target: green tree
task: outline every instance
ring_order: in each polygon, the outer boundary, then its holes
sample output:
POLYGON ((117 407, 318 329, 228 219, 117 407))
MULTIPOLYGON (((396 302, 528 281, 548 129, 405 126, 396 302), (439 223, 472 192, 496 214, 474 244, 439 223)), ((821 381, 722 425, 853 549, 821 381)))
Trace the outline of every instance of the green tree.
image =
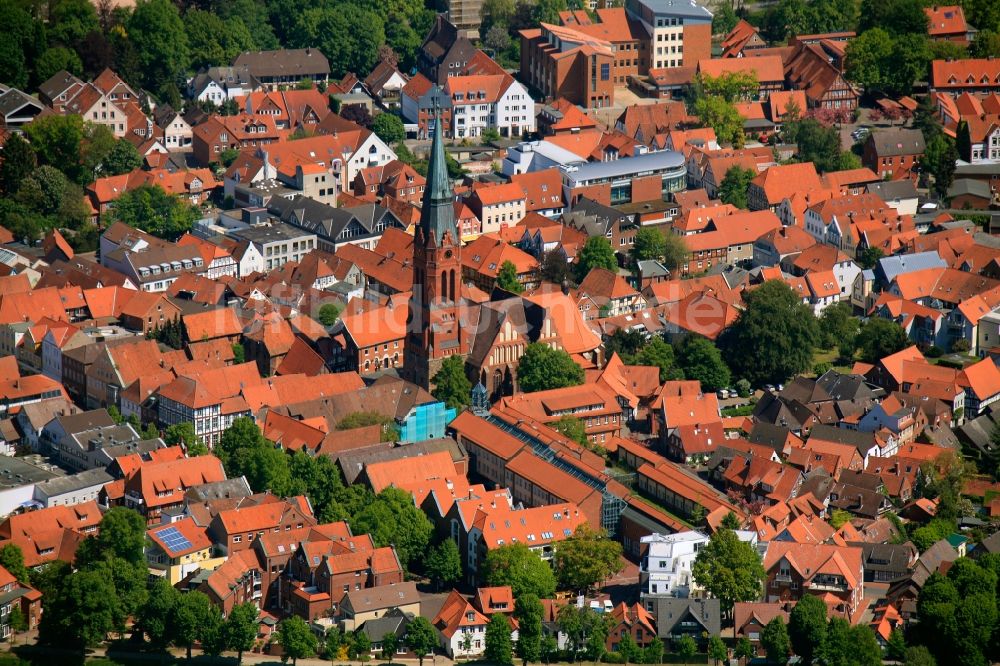
POLYGON ((47 601, 40 627, 39 641, 45 644, 76 648, 95 647, 104 642, 109 633, 116 628, 123 613, 122 603, 116 592, 114 581, 101 571, 83 570, 71 574, 61 582, 47 601))
POLYGON ((955 140, 943 133, 940 125, 935 125, 924 131, 926 149, 921 159, 921 167, 934 178, 933 190, 940 197, 944 197, 953 182, 956 165, 959 156, 955 140))
POLYGON ((0 163, 0 193, 11 197, 16 193, 22 182, 36 167, 36 160, 35 153, 31 145, 23 137, 20 133, 13 133, 4 141, 2 156, 0 163))
POLYGON ((370 534, 378 547, 393 545, 404 567, 408 567, 419 559, 427 550, 433 528, 427 516, 414 503, 412 494, 394 487, 389 487, 380 492, 370 504, 354 517, 351 526, 356 534, 370 534))
POLYGON ((175 4, 168 0, 138 0, 128 22, 127 34, 134 48, 143 84, 148 89, 162 94, 169 84, 176 86, 184 77, 190 65, 190 53, 185 25, 175 4))
POLYGON ((566 0, 537 0, 534 5, 534 18, 537 23, 542 23, 559 24, 559 13, 567 9, 567 4, 566 0))
POLYGON ((191 229, 197 215, 197 209, 177 196, 169 194, 158 185, 145 184, 122 193, 109 211, 111 220, 122 222, 129 226, 141 229, 158 237, 170 240, 175 239, 191 229))
POLYGON ((675 356, 673 347, 666 342, 660 336, 655 336, 640 350, 635 359, 635 363, 639 365, 655 366, 659 368, 659 378, 661 383, 675 377, 680 373, 676 365, 675 356))
POLYGON ((878 317, 873 317, 866 322, 858 334, 855 343, 856 348, 860 349, 861 359, 867 363, 874 363, 909 346, 906 333, 899 324, 891 320, 878 317))
POLYGON ((873 632, 870 628, 862 625, 852 627, 845 619, 838 617, 832 617, 829 622, 822 652, 823 662, 832 666, 880 666, 882 662, 882 652, 873 632))
POLYGON ((517 598, 514 611, 514 617, 517 621, 518 627, 518 641, 516 645, 516 653, 523 661, 523 666, 527 666, 528 662, 536 662, 542 657, 543 625, 542 621, 544 610, 539 598, 532 594, 526 594, 517 598))
POLYGON ((179 596, 175 608, 174 614, 171 619, 172 641, 174 645, 185 648, 187 652, 187 658, 190 662, 193 643, 197 641, 204 642, 212 628, 218 627, 222 621, 220 611, 214 606, 206 595, 199 591, 192 591, 179 596))
POLYGON ((723 356, 732 372, 756 385, 766 383, 782 383, 792 376, 811 368, 814 347, 818 337, 817 323, 810 307, 802 303, 798 295, 784 281, 770 280, 745 296, 746 308, 731 327, 724 332, 719 341, 723 356))
POLYGON ((827 608, 824 602, 816 596, 808 595, 803 596, 789 614, 788 633, 794 653, 799 656, 804 664, 812 664, 815 657, 822 653, 822 648, 826 634, 827 614, 827 608))
POLYGON ((550 424, 551 427, 569 439, 577 443, 586 448, 590 448, 591 444, 587 435, 585 427, 581 419, 568 414, 561 417, 556 421, 550 424))
POLYGON ((244 652, 252 649, 258 634, 258 610, 252 602, 246 602, 234 606, 225 622, 225 629, 226 643, 229 648, 238 652, 237 664, 242 664, 242 657, 244 652))
POLYGON ((714 391, 728 386, 731 380, 731 374, 719 350, 713 342, 704 337, 693 335, 686 338, 677 351, 677 364, 683 371, 685 378, 700 381, 703 389, 709 391, 714 391))
POLYGON ((23 129, 28 138, 40 164, 52 166, 63 171, 69 179, 79 184, 87 182, 88 174, 83 170, 81 160, 81 146, 84 136, 83 118, 75 114, 62 115, 52 114, 37 118, 23 129))
POLYGON ((920 34, 893 35, 884 28, 875 27, 863 33, 849 44, 847 50, 847 68, 845 73, 848 79, 863 86, 868 93, 882 93, 890 95, 909 94, 915 81, 926 75, 927 67, 932 56, 926 36, 920 34))
POLYGON ((631 251, 633 262, 649 260, 660 260, 664 255, 666 247, 666 239, 664 233, 657 228, 653 227, 642 227, 635 233, 634 243, 631 251))
POLYGON ((699 119, 701 126, 713 128, 719 143, 731 145, 735 148, 742 148, 745 142, 743 119, 735 105, 718 96, 710 96, 697 99, 693 106, 693 112, 699 119))
POLYGON ((28 629, 28 619, 19 604, 14 604, 8 616, 8 624, 10 628, 10 640, 13 645, 15 643, 17 634, 28 629))
POLYGON ((490 550, 485 559, 483 569, 483 579, 490 586, 502 586, 509 585, 512 589, 514 597, 518 598, 526 594, 532 594, 539 598, 551 598, 556 589, 556 579, 551 567, 524 543, 511 543, 490 550))
POLYGON ((382 658, 391 662, 396 653, 399 645, 399 638, 395 633, 389 632, 384 634, 381 640, 382 658))
POLYGON ((29 78, 29 68, 41 49, 45 47, 47 41, 44 32, 44 26, 41 20, 35 21, 28 10, 29 5, 11 0, 3 0, 0 4, 0 14, 4 19, 5 38, 0 44, 0 81, 10 86, 26 89, 29 78))
POLYGON ((685 634, 675 641, 675 651, 683 664, 688 664, 693 660, 697 653, 697 644, 692 636, 685 634))
POLYGON ((365 662, 369 659, 372 647, 371 642, 367 634, 359 630, 355 630, 350 643, 348 654, 349 658, 356 659, 365 662))
POLYGON ((714 636, 714 635, 709 638, 708 649, 708 656, 712 659, 715 664, 726 661, 728 657, 728 651, 725 644, 719 636, 714 636))
POLYGON ((188 421, 184 421, 169 426, 164 433, 164 442, 169 446, 183 446, 190 457, 207 454, 208 450, 201 438, 197 436, 193 423, 188 421))
POLYGON ((862 0, 858 30, 859 34, 869 32, 873 29, 883 29, 893 34, 900 35, 914 34, 926 35, 928 27, 928 16, 923 10, 923 4, 918 0, 862 0))
POLYGON ((857 263, 864 269, 873 269, 880 259, 884 258, 884 252, 878 247, 866 247, 857 251, 857 263))
POLYGON ((239 150, 235 148, 225 148, 219 155, 219 162, 224 168, 228 168, 239 156, 239 150))
POLYGON ((295 19, 296 26, 292 35, 291 45, 302 48, 310 46, 318 47, 329 61, 332 76, 339 78, 350 72, 370 72, 377 61, 379 48, 386 42, 385 21, 376 13, 354 3, 335 6, 322 6, 299 12, 295 19))
POLYGON ((719 4, 714 11, 712 23, 712 31, 714 35, 726 35, 734 29, 740 19, 731 4, 727 2, 724 2, 719 4))
POLYGON ((756 652, 748 637, 743 637, 738 640, 734 650, 734 657, 743 660, 748 661, 756 656, 756 652))
POLYGON ((285 656, 292 659, 293 666, 297 663, 298 658, 310 657, 316 654, 318 646, 318 639, 309 626, 302 618, 294 615, 281 621, 279 625, 279 641, 285 656))
POLYGON ((689 252, 688 248, 683 236, 675 234, 664 234, 665 241, 662 259, 663 265, 671 271, 675 271, 688 260, 689 252))
POLYGON ((850 521, 852 517, 852 514, 846 511, 838 509, 834 509, 829 522, 833 528, 839 530, 842 526, 850 521))
POLYGON ((930 651, 926 646, 921 645, 907 648, 903 662, 907 666, 936 666, 937 663, 930 651))
POLYGON ((125 139, 119 139, 115 143, 102 164, 102 172, 107 175, 118 175, 128 173, 142 167, 143 159, 133 144, 125 139))
POLYGON ((570 265, 560 247, 556 248, 545 253, 542 258, 540 269, 542 279, 551 283, 560 284, 569 280, 572 276, 570 265))
POLYGON ((325 303, 319 308, 318 315, 318 321, 324 326, 329 327, 334 325, 338 319, 342 311, 342 307, 335 303, 325 303))
POLYGON ((841 148, 840 134, 836 127, 825 127, 813 118, 804 118, 785 124, 783 135, 784 140, 797 144, 798 158, 803 162, 813 162, 818 171, 823 172, 835 171, 840 168, 841 148))
POLYGON ((842 340, 855 338, 859 328, 859 320, 853 316, 851 303, 841 302, 829 306, 824 309, 818 320, 819 342, 820 346, 827 349, 836 347, 842 340))
POLYGON ((45 81, 64 69, 75 75, 83 75, 83 66, 80 58, 75 51, 61 46, 56 46, 46 49, 35 64, 35 78, 40 81, 45 81))
POLYGON ((102 517, 99 529, 95 536, 88 537, 78 548, 76 564, 78 568, 86 568, 100 562, 106 562, 117 558, 134 565, 145 566, 146 523, 142 516, 136 511, 122 507, 112 507, 102 517))
POLYGON ((719 598, 724 611, 727 615, 731 612, 735 601, 755 601, 760 595, 764 572, 760 557, 754 548, 748 543, 740 540, 732 529, 720 529, 712 535, 707 545, 699 552, 692 570, 695 581, 715 597, 719 598))
POLYGON ((50 222, 49 226, 63 226, 75 229, 81 228, 86 223, 87 213, 83 206, 83 193, 79 186, 72 182, 60 171, 52 166, 44 165, 37 168, 24 179, 16 196, 16 200, 38 213, 45 216, 50 222))
POLYGON ((640 353, 647 345, 647 338, 642 332, 632 329, 618 328, 604 342, 605 357, 610 358, 613 354, 617 354, 625 364, 636 364, 640 353))
POLYGON ((518 294, 522 293, 524 289, 522 284, 519 282, 518 277, 517 269, 513 262, 506 260, 501 265, 498 273, 496 286, 511 293, 518 294))
POLYGON ((425 572, 439 590, 458 583, 462 577, 462 565, 461 556, 454 540, 446 538, 433 547, 427 555, 425 563, 425 572))
POLYGON ((748 209, 747 191, 751 182, 756 175, 752 170, 733 165, 727 170, 719 189, 719 197, 722 203, 729 204, 744 210, 748 209))
POLYGON ((1000 57, 1000 33, 992 29, 988 29, 979 31, 969 49, 970 55, 974 58, 979 58, 1000 57))
POLYGON ((25 584, 29 584, 29 573, 24 561, 24 557, 20 547, 13 543, 8 543, 0 547, 0 565, 5 569, 20 583, 25 584))
POLYGON ((491 618, 486 628, 484 641, 485 645, 484 657, 486 661, 495 664, 512 664, 513 658, 510 625, 505 615, 496 612, 491 618))
POLYGON ((900 662, 905 662, 907 649, 905 638, 902 630, 898 627, 891 632, 891 634, 886 646, 886 658, 900 662))
POLYGON ((969 126, 967 121, 962 120, 957 123, 955 145, 960 159, 967 161, 971 161, 972 144, 969 126))
POLYGON ((626 665, 641 659, 641 652, 631 633, 625 630, 619 640, 617 647, 617 651, 620 658, 626 665))
POLYGON ((137 622, 151 643, 157 647, 164 647, 172 640, 174 632, 173 622, 179 601, 180 593, 165 579, 160 578, 151 585, 147 599, 141 609, 137 622))
POLYGON ((52 43, 58 43, 74 48, 83 42, 84 37, 90 33, 99 30, 98 16, 93 4, 85 0, 57 0, 49 4, 47 34, 52 43))
POLYGON ((777 664, 783 664, 787 663, 788 656, 790 649, 790 641, 786 626, 782 618, 779 616, 772 619, 764 628, 761 633, 760 642, 766 653, 768 661, 777 664))
POLYGON ((699 75, 698 82, 704 95, 719 97, 730 103, 752 99, 757 94, 759 87, 758 77, 755 72, 751 71, 727 72, 715 77, 703 74, 699 75))
POLYGON ((432 395, 438 400, 446 403, 447 408, 461 409, 468 405, 472 386, 465 372, 465 366, 463 358, 458 354, 445 359, 440 368, 434 375, 431 380, 433 386, 432 395))
POLYGON ((580 281, 594 268, 603 268, 616 273, 618 269, 617 259, 609 241, 604 236, 590 236, 578 254, 577 274, 580 281))
POLYGON ((551 348, 546 345, 538 343, 530 343, 525 349, 518 366, 518 380, 521 390, 528 393, 544 390, 579 385, 584 382, 584 371, 565 350, 551 348))
MULTIPOLYGON (((558 643, 555 637, 548 634, 545 634, 541 641, 541 658, 543 662, 548 665, 553 659, 557 658, 559 651, 558 643)), ((647 659, 646 663, 659 663, 650 661, 647 659)), ((660 642, 661 646, 661 656, 662 654, 662 642, 660 642)))
POLYGON ((997 628, 998 620, 996 592, 997 574, 991 569, 985 569, 973 560, 962 558, 955 562, 946 577, 936 573, 928 579, 919 595, 917 608, 921 621, 921 634, 925 643, 940 663, 983 665, 991 662, 987 657, 990 649, 991 637, 997 628))
POLYGON ((418 657, 419 662, 419 666, 423 666, 423 660, 426 655, 432 652, 438 641, 437 633, 430 621, 421 616, 418 616, 408 625, 405 639, 407 647, 418 657))
POLYGON ((391 145, 405 140, 405 131, 403 121, 397 116, 390 113, 382 113, 374 118, 372 126, 372 131, 387 144, 391 145))
POLYGON ((339 430, 349 430, 374 425, 378 425, 382 426, 382 432, 381 441, 386 442, 391 442, 398 441, 399 437, 399 431, 395 428, 393 418, 375 411, 370 411, 366 412, 352 412, 341 419, 337 424, 336 428, 339 430))
POLYGON ((587 525, 580 525, 571 537, 557 544, 554 560, 554 565, 559 583, 562 588, 574 590, 585 593, 622 570, 624 566, 621 544, 609 538, 606 533, 593 530, 587 525))

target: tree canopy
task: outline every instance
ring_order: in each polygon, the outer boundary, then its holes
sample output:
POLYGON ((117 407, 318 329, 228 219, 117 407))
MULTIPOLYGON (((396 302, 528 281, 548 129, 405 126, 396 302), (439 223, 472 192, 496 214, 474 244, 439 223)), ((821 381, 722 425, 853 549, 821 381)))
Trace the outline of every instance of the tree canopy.
POLYGON ((522 391, 529 393, 539 391, 583 384, 584 379, 584 371, 572 358, 568 353, 560 349, 554 349, 542 343, 530 343, 526 347, 518 366, 518 382, 522 391))
POLYGON ((603 268, 617 273, 618 265, 615 253, 609 241, 604 236, 591 236, 587 240, 578 255, 577 271, 578 279, 582 281, 593 268, 603 268))
POLYGON ((432 389, 431 393, 438 400, 445 402, 448 408, 461 409, 469 404, 472 386, 465 372, 465 366, 463 358, 459 354, 445 359, 440 368, 431 379, 432 389))
POLYGON ((606 533, 595 531, 587 525, 580 525, 570 538, 564 540, 557 545, 554 560, 554 565, 560 587, 585 593, 620 571, 624 566, 622 559, 622 545, 608 537, 606 533))
POLYGON ((818 338, 817 322, 810 307, 802 303, 798 295, 783 281, 770 280, 745 296, 746 307, 731 327, 720 336, 719 345, 729 368, 738 376, 746 378, 753 384, 782 383, 792 376, 811 368, 813 350, 818 338))
POLYGON ((356 515, 351 523, 352 529, 357 534, 369 533, 378 547, 393 545, 403 566, 407 567, 427 552, 433 528, 425 513, 414 504, 413 496, 409 493, 394 487, 388 487, 380 492, 369 505, 356 515))
POLYGON ((677 364, 681 368, 686 379, 698 380, 705 391, 714 391, 729 386, 731 379, 731 373, 715 344, 706 338, 692 334, 678 347, 677 356, 677 364))
POLYGON ((513 543, 503 545, 488 552, 483 565, 483 578, 489 586, 511 586, 515 599, 525 594, 532 594, 539 598, 549 598, 556 592, 556 578, 551 567, 524 543, 513 543))
POLYGON ((753 171, 734 165, 727 170, 719 189, 719 197, 722 203, 729 204, 744 210, 748 209, 747 193, 750 183, 756 175, 753 171))
POLYGON ((501 264, 498 272, 496 286, 511 293, 518 294, 522 293, 524 289, 518 278, 517 268, 513 262, 506 260, 501 264))
POLYGON ((292 659, 293 666, 297 663, 297 659, 315 655, 318 647, 318 640, 315 634, 306 622, 300 617, 294 615, 281 621, 278 628, 279 634, 279 641, 284 654, 292 659))
POLYGON ((699 552, 692 570, 695 581, 720 600, 724 610, 729 613, 736 601, 753 601, 759 597, 765 574, 760 557, 752 545, 739 539, 733 530, 723 528, 714 533, 705 547, 699 552))
POLYGON ((169 194, 158 185, 144 184, 134 189, 124 192, 115 201, 109 212, 111 219, 148 232, 153 235, 168 240, 173 240, 190 230, 197 216, 197 209, 177 196, 169 194))
POLYGON ((879 317, 872 317, 861 328, 855 339, 855 345, 860 351, 861 360, 867 363, 874 363, 907 347, 909 343, 906 333, 899 324, 891 320, 879 317))

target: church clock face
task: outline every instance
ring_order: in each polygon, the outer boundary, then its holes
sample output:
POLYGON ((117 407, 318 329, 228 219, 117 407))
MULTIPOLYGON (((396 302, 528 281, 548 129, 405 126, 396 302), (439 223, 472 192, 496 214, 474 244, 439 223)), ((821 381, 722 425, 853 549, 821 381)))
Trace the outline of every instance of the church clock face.
POLYGON ((448 259, 452 258, 453 254, 452 250, 449 249, 445 251, 444 255, 446 259, 448 259))

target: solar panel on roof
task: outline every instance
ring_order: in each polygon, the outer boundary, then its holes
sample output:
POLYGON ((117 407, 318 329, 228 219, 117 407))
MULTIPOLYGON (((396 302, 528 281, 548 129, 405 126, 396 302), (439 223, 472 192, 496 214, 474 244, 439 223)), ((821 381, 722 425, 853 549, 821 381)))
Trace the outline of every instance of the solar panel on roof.
POLYGON ((189 549, 193 546, 185 536, 181 534, 177 528, 173 526, 169 526, 160 530, 156 534, 158 538, 162 541, 169 551, 174 552, 189 549))

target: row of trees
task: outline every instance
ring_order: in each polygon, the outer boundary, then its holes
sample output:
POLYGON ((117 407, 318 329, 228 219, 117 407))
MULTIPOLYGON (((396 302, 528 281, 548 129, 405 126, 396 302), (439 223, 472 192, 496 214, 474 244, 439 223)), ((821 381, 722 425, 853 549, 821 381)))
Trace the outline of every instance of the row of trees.
MULTIPOLYGON (((394 545, 404 567, 420 568, 421 556, 431 544, 432 526, 424 513, 414 505, 410 495, 396 488, 388 488, 376 495, 360 484, 345 486, 333 460, 327 456, 312 456, 301 450, 291 453, 278 448, 264 437, 256 423, 245 417, 234 420, 212 452, 221 459, 229 477, 245 476, 254 492, 270 491, 281 497, 304 495, 308 497, 318 519, 322 522, 347 520, 356 534, 370 533, 378 547, 394 545)), ((346 416, 339 426, 346 421, 348 426, 373 424, 379 420, 365 413, 346 416)))
POLYGON ((0 82, 23 88, 37 85, 62 69, 91 78, 107 67, 111 67, 136 88, 142 87, 178 108, 186 76, 203 67, 229 64, 239 52, 268 49, 318 47, 328 58, 335 78, 352 71, 364 77, 390 48, 404 70, 413 67, 417 49, 434 21, 434 12, 420 0, 394 0, 387 2, 356 0, 335 5, 319 0, 296 2, 289 0, 212 0, 189 4, 160 0, 141 0, 133 7, 117 6, 107 0, 94 4, 86 0, 54 0, 43 5, 4 0, 0 5, 9 37, 0 46, 0 82))
POLYGON ((510 586, 516 599, 528 594, 543 598, 551 598, 557 589, 583 593, 588 593, 619 572, 622 567, 622 549, 619 543, 609 538, 606 533, 597 531, 586 525, 581 525, 572 536, 557 544, 552 567, 524 544, 508 544, 492 550, 488 553, 484 563, 484 580, 491 586, 510 586))
POLYGON ((4 158, 0 165, 0 224, 8 228, 19 239, 36 240, 52 228, 69 229, 68 240, 78 248, 86 250, 92 249, 96 242, 96 232, 88 222, 89 212, 84 199, 83 187, 98 177, 126 173, 140 166, 142 159, 135 147, 125 139, 117 139, 106 126, 84 122, 79 115, 51 115, 37 120, 24 129, 29 140, 15 133, 4 145, 4 158))

